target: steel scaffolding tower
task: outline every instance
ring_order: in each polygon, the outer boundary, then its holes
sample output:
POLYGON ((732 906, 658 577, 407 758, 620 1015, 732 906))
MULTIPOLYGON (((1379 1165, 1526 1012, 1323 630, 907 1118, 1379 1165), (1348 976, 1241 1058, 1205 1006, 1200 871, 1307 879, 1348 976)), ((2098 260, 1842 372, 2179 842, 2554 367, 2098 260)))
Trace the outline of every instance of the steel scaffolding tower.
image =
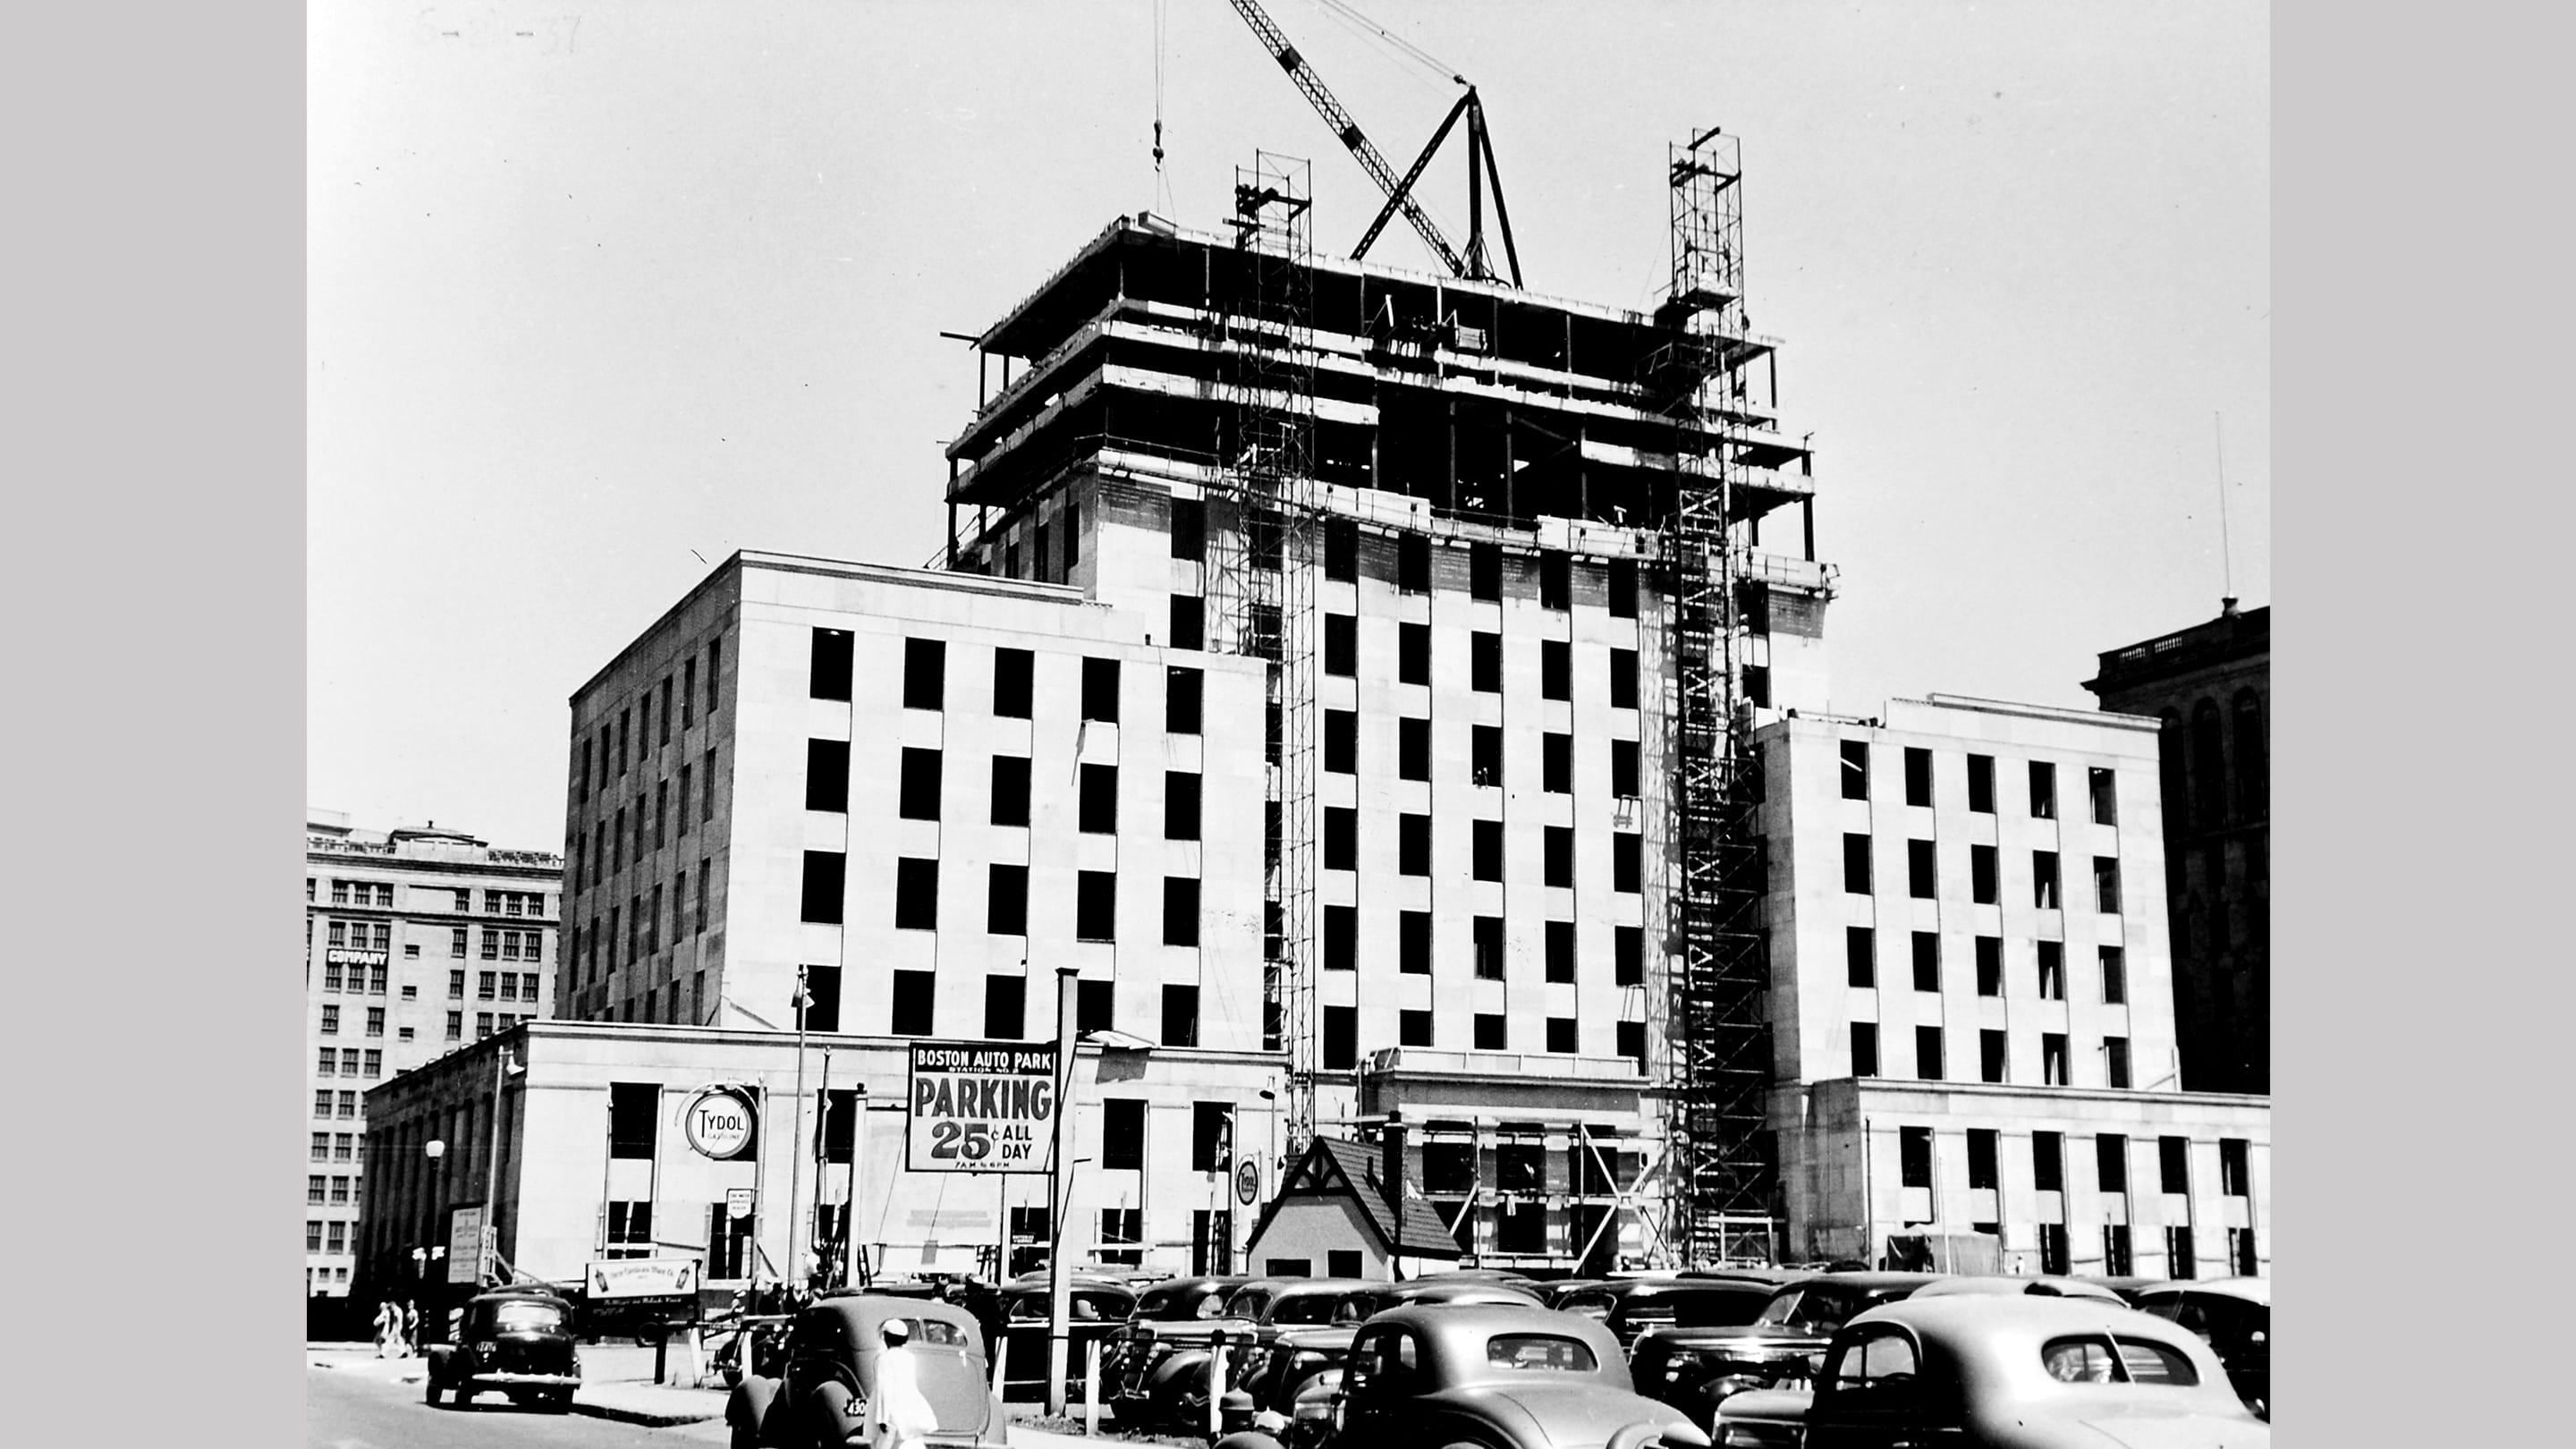
POLYGON ((1251 168, 1237 168, 1234 219, 1239 272, 1217 299, 1215 339, 1228 408, 1220 446, 1227 520, 1211 517, 1208 581, 1213 646, 1268 660, 1267 739, 1270 766, 1264 977, 1264 1046, 1289 1054, 1288 1139, 1292 1152, 1314 1132, 1320 1051, 1317 992, 1315 585, 1320 531, 1314 477, 1315 398, 1309 164, 1262 152, 1251 168))
POLYGON ((1674 946, 1666 997, 1662 1099, 1665 1109, 1668 1250, 1685 1265, 1773 1258, 1774 1163, 1764 1124, 1770 1065, 1763 1003, 1768 974, 1761 928, 1763 857, 1743 669, 1747 642, 1742 586, 1749 563, 1749 530, 1740 518, 1742 467, 1731 433, 1745 389, 1740 167, 1737 142, 1713 129, 1669 153, 1671 288, 1656 317, 1671 335, 1647 366, 1646 391, 1673 427, 1671 498, 1661 545, 1672 690, 1668 735, 1675 874, 1670 892, 1674 946))

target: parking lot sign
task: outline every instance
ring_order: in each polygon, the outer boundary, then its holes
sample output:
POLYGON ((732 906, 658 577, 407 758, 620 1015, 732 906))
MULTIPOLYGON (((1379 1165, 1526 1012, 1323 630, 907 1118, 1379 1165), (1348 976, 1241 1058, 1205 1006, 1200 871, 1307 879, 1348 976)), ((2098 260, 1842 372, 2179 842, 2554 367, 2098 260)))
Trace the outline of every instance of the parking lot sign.
POLYGON ((987 1173, 1044 1173, 1055 1108, 1058 1052, 1054 1045, 1032 1047, 978 1042, 912 1043, 906 1106, 907 1166, 912 1171, 987 1173))

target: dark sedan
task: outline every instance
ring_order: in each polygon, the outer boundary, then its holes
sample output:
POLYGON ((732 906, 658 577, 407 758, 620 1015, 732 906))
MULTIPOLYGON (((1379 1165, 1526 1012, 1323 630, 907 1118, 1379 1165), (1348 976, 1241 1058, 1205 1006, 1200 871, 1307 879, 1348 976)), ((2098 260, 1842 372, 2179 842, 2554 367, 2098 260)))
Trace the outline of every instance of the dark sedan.
POLYGON ((1673 1327, 1651 1330, 1638 1337, 1630 1358, 1639 1389, 1681 1409, 1704 1427, 1713 1422, 1716 1404, 1736 1391, 1808 1383, 1835 1331, 1858 1312, 1905 1298, 1944 1275, 1918 1272, 1874 1272, 1821 1275, 1779 1286, 1751 1322, 1739 1326, 1673 1327))

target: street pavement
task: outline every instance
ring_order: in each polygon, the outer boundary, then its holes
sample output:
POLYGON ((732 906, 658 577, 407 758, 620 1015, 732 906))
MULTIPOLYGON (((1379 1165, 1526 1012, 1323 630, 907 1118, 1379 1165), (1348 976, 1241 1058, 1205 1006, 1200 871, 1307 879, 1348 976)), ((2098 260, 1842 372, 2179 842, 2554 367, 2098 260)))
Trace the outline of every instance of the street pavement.
MULTIPOLYGON (((479 1397, 470 1407, 429 1406, 423 1397, 425 1361, 378 1359, 366 1345, 309 1345, 307 1351, 307 1449, 571 1449, 681 1449, 728 1443, 729 1432, 721 1417, 726 1395, 721 1388, 676 1388, 652 1383, 653 1349, 601 1344, 581 1348, 584 1381, 569 1415, 521 1409, 498 1395, 479 1397)), ((1012 1449, 1092 1449, 1114 1441, 1105 1436, 1096 1443, 1014 1422, 1009 1432, 1012 1449)))

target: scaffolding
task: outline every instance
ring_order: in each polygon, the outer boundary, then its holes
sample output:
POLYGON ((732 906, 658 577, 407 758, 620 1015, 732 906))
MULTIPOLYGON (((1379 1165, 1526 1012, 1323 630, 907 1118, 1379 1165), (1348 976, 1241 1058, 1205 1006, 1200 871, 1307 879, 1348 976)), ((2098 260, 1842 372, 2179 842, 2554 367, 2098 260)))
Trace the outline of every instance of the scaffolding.
POLYGON ((1664 1108, 1665 1246, 1682 1267, 1774 1259, 1775 1166, 1765 1124, 1770 1067, 1763 1001, 1769 977, 1761 925, 1763 857, 1744 673, 1748 643, 1743 587, 1749 575, 1749 530, 1738 517, 1744 466, 1730 432, 1741 419, 1748 349, 1743 300, 1740 164, 1736 140, 1713 129, 1669 153, 1671 287, 1655 318, 1669 335, 1647 363, 1644 389, 1673 429, 1671 496, 1661 543, 1672 695, 1667 716, 1673 874, 1669 893, 1672 932, 1659 1093, 1664 1108))
POLYGON ((1316 632, 1314 570, 1321 554, 1314 465, 1315 407, 1310 168, 1306 162, 1258 151, 1252 168, 1237 167, 1234 216, 1236 273, 1215 300, 1212 330, 1224 395, 1219 453, 1224 465, 1211 502, 1205 582, 1212 647, 1267 660, 1266 740, 1269 769, 1265 876, 1264 1048, 1288 1054, 1287 1133, 1291 1151, 1313 1135, 1321 1048, 1317 992, 1316 632))

